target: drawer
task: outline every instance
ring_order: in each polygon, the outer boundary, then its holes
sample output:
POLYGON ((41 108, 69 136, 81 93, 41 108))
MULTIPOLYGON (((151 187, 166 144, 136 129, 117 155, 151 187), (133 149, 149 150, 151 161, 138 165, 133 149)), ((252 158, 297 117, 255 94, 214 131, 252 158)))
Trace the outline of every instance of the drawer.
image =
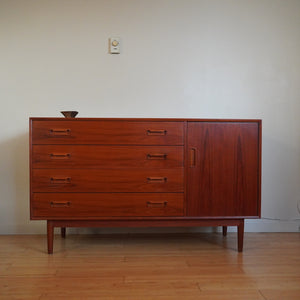
POLYGON ((39 120, 31 120, 32 144, 107 144, 114 145, 118 144, 139 145, 183 145, 183 122, 155 121, 148 122, 144 121, 133 121, 121 120, 117 121, 107 120, 82 120, 78 119, 72 120, 54 120, 45 121, 39 120))
POLYGON ((183 216, 183 208, 184 198, 182 193, 127 193, 123 194, 107 193, 99 193, 77 194, 69 193, 65 194, 61 193, 38 193, 33 195, 31 204, 32 210, 32 218, 49 218, 54 219, 65 218, 84 218, 111 217, 134 216, 183 216))
POLYGON ((80 145, 34 145, 32 148, 32 164, 33 168, 178 168, 183 167, 183 146, 124 146, 80 145))
POLYGON ((149 170, 145 169, 125 169, 32 169, 32 191, 35 192, 183 192, 183 168, 173 169, 153 169, 149 170))

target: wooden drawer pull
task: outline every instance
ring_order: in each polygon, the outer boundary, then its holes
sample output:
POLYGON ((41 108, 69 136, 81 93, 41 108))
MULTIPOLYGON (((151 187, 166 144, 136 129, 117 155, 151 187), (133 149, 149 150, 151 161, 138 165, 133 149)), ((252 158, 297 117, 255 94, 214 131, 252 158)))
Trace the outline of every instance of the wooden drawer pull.
POLYGON ((153 130, 155 129, 151 130, 150 129, 148 130, 147 131, 147 135, 165 135, 167 134, 167 130, 153 130))
POLYGON ((53 136, 67 136, 71 134, 71 129, 50 129, 50 135, 53 136))
POLYGON ((158 208, 164 208, 166 207, 168 202, 167 201, 161 202, 156 202, 148 201, 147 203, 147 207, 158 208))
POLYGON ((51 183, 59 184, 63 184, 70 183, 71 181, 71 177, 51 177, 50 180, 51 183))
POLYGON ((70 207, 71 203, 72 202, 67 201, 69 202, 50 202, 50 206, 53 207, 70 207))
POLYGON ((167 154, 164 154, 159 153, 155 154, 147 154, 147 159, 150 160, 166 160, 167 158, 167 154))
POLYGON ((56 159, 68 159, 72 156, 71 155, 70 153, 51 153, 50 156, 51 158, 56 159))
POLYGON ((147 180, 148 183, 165 183, 167 180, 167 178, 165 177, 148 177, 147 180))
POLYGON ((195 148, 191 148, 190 151, 190 165, 191 167, 195 167, 196 165, 196 150, 195 148))

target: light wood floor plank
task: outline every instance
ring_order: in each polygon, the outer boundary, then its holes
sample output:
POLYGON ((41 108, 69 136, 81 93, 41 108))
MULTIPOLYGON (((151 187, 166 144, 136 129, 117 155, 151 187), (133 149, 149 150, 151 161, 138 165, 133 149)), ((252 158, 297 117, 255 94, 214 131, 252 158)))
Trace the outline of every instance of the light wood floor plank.
POLYGON ((55 236, 53 256, 46 253, 46 235, 12 236, 0 236, 0 299, 100 299, 131 300, 158 299, 171 300, 182 299, 187 300, 191 299, 254 300, 300 300, 300 235, 296 233, 246 233, 244 253, 236 252, 236 233, 229 233, 225 239, 219 232, 210 234, 173 234, 163 235, 155 234, 141 235, 67 235, 66 239, 55 236))

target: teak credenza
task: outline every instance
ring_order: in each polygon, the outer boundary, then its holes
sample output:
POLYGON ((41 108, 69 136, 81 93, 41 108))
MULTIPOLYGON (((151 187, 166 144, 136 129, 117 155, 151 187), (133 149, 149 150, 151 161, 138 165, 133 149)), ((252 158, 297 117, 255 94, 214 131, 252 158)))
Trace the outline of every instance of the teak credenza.
POLYGON ((227 226, 238 226, 238 252, 243 250, 244 218, 260 218, 261 144, 261 120, 160 119, 60 118, 30 118, 30 212, 32 220, 47 220, 48 253, 53 253, 53 239, 54 227, 61 227, 61 233, 64 238, 66 227, 143 227, 190 226, 223 226, 223 236, 227 231, 227 226))

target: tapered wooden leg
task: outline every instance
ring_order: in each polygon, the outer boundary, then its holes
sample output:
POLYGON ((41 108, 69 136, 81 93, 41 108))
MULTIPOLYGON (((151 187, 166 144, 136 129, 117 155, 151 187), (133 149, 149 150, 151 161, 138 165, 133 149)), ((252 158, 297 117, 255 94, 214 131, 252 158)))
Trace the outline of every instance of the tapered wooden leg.
POLYGON ((66 237, 66 228, 65 227, 61 227, 61 237, 64 238, 66 237))
POLYGON ((51 220, 47 220, 47 234, 48 250, 48 254, 53 254, 53 243, 54 233, 54 229, 53 222, 51 220))
POLYGON ((241 252, 243 251, 243 247, 244 233, 244 220, 243 218, 238 226, 238 251, 241 252))
POLYGON ((227 234, 227 226, 223 226, 222 229, 223 227, 223 236, 226 236, 227 234))

